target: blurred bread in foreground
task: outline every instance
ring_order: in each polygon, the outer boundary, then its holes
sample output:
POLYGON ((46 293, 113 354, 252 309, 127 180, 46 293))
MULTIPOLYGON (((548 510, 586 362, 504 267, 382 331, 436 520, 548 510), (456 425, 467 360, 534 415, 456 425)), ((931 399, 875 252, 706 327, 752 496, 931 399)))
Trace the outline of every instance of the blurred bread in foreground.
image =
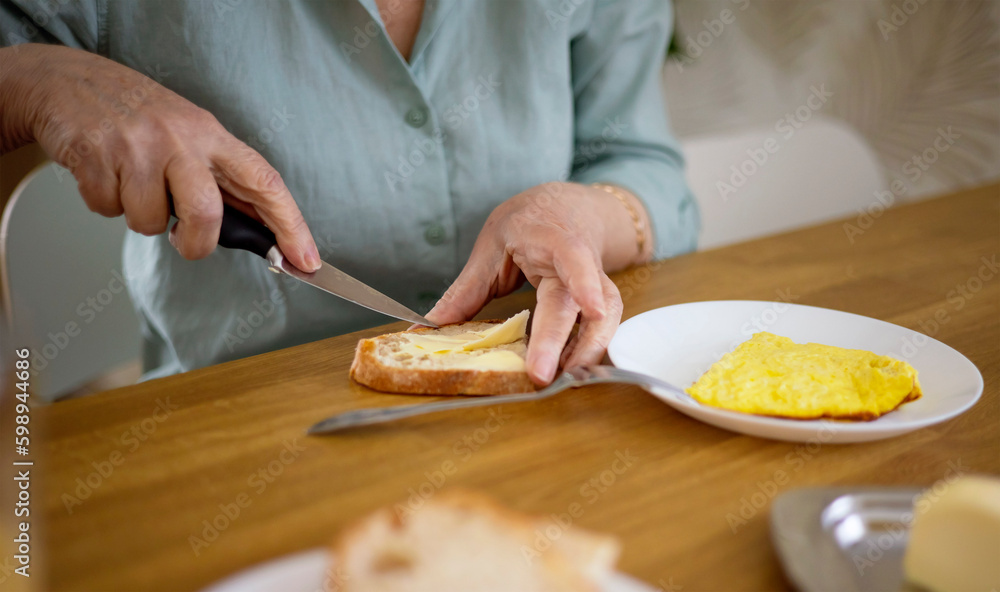
POLYGON ((526 516, 503 507, 481 494, 454 490, 439 492, 414 511, 402 504, 377 510, 344 531, 334 544, 332 569, 343 578, 342 592, 587 592, 598 592, 600 582, 610 576, 619 553, 619 545, 613 537, 589 533, 572 526, 560 527, 558 536, 550 537, 547 533, 554 524, 550 519, 526 516), (536 545, 536 539, 542 538, 550 545, 536 545))

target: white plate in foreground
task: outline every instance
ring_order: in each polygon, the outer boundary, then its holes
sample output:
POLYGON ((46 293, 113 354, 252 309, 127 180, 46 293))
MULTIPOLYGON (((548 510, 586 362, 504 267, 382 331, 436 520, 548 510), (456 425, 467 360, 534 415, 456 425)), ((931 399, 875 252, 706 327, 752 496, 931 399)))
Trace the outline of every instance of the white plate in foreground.
POLYGON ((983 390, 983 379, 976 366, 958 351, 921 333, 882 321, 841 311, 779 302, 745 301, 709 301, 682 304, 651 310, 623 322, 610 344, 608 354, 615 366, 657 377, 683 389, 694 383, 715 361, 760 330, 788 337, 798 343, 812 342, 852 349, 861 349, 907 361, 917 370, 923 396, 873 421, 857 422, 782 419, 734 412, 702 405, 690 397, 666 391, 652 390, 653 394, 682 413, 717 427, 763 438, 800 442, 841 443, 862 442, 892 437, 950 419, 969 409, 979 398, 983 390))
MULTIPOLYGON (((324 549, 313 549, 282 557, 247 569, 206 588, 203 592, 335 592, 341 589, 341 584, 329 570, 329 552, 324 549)), ((601 587, 601 592, 654 592, 654 588, 621 573, 615 573, 601 587)))

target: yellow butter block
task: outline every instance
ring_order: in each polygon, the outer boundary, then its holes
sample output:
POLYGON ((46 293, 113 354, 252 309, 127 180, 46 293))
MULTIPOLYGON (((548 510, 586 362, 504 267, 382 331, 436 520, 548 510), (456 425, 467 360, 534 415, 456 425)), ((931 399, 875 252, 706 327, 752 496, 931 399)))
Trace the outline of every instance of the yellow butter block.
POLYGON ((1000 478, 970 475, 961 477, 952 483, 940 482, 916 499, 914 517, 904 562, 907 579, 933 592, 990 592, 1000 589, 1000 478))

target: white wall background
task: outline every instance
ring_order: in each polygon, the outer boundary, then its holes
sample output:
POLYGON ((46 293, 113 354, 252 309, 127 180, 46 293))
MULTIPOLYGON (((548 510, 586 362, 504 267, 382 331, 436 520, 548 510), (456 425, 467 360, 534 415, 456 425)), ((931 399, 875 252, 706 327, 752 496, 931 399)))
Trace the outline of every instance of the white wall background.
POLYGON ((887 184, 898 178, 907 189, 898 199, 902 202, 1000 178, 1000 0, 675 0, 679 47, 691 57, 669 60, 665 68, 665 89, 675 132, 684 140, 752 127, 771 126, 804 104, 814 85, 834 94, 818 113, 846 122, 863 137, 875 152, 887 184), (937 139, 950 125, 953 143, 937 139))

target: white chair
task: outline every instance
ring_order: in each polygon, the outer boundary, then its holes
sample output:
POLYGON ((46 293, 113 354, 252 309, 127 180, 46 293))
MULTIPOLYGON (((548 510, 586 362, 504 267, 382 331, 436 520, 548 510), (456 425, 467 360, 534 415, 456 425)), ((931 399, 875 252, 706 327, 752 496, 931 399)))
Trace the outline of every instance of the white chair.
POLYGON ((16 349, 31 349, 31 393, 49 402, 70 393, 108 372, 136 363, 140 341, 138 323, 122 277, 122 245, 126 227, 123 218, 108 219, 89 211, 80 196, 73 175, 52 163, 46 163, 33 170, 15 189, 0 220, 0 270, 9 341, 5 345, 5 358, 16 349))
POLYGON ((887 186, 875 154, 859 134, 840 121, 815 114, 798 129, 783 125, 780 132, 772 126, 744 130, 724 135, 685 139, 682 143, 687 163, 688 181, 702 211, 702 228, 698 247, 702 250, 858 214, 859 210, 882 207, 875 192, 885 191, 887 186), (794 129, 794 133, 786 139, 787 129, 794 129))

